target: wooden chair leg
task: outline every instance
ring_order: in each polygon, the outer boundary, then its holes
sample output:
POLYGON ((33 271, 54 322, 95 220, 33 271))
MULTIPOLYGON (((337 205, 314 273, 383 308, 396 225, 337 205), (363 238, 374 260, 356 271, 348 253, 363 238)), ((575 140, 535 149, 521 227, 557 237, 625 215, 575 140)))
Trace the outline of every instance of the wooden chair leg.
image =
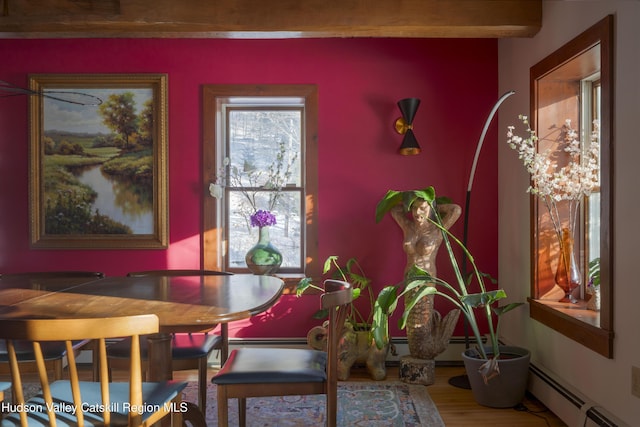
POLYGON ((207 373, 208 361, 206 357, 199 359, 198 374, 198 379, 199 397, 198 404, 199 408, 203 415, 206 415, 207 389, 207 373))
POLYGON ((54 374, 54 380, 62 380, 63 376, 63 360, 61 357, 60 359, 56 359, 53 364, 54 374))
POLYGON ((326 413, 326 427, 336 427, 337 419, 337 395, 329 390, 326 397, 326 406, 327 404, 326 413))
POLYGON ((186 407, 186 411, 181 412, 183 424, 184 425, 195 427, 207 427, 206 421, 203 415, 198 407, 194 404, 190 402, 184 402, 183 400, 182 405, 186 407))
POLYGON ((229 351, 229 340, 228 323, 223 323, 219 326, 221 326, 220 333, 222 340, 222 344, 220 360, 220 366, 223 366, 226 361, 228 357, 229 351))
POLYGON ((217 385, 217 395, 218 417, 218 427, 228 427, 228 400, 225 386, 217 385))
POLYGON ((92 369, 93 381, 98 383, 99 379, 99 371, 100 373, 99 363, 98 348, 98 344, 96 340, 92 340, 90 345, 92 353, 92 365, 93 363, 92 369))
POLYGON ((238 398, 238 408, 239 426, 241 427, 245 427, 246 425, 246 401, 247 399, 243 397, 239 397, 241 398, 238 398))
MULTIPOLYGON (((171 411, 171 412, 168 417, 163 418, 166 420, 168 419, 172 427, 176 426, 180 427, 185 425, 184 423, 183 416, 182 412, 181 412, 177 410, 175 411, 171 411)), ((162 419, 159 424, 165 424, 165 423, 162 419)))

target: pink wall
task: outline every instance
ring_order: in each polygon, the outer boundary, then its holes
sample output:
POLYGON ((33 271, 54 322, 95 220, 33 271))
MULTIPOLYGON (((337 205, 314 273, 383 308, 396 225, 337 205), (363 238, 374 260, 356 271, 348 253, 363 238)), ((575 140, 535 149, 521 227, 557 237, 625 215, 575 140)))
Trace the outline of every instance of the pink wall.
MULTIPOLYGON (((319 89, 319 218, 321 258, 334 254, 345 258, 357 256, 378 287, 401 280, 405 259, 401 246, 401 231, 389 217, 375 225, 373 209, 387 189, 411 189, 434 185, 438 193, 464 205, 466 185, 477 141, 486 117, 498 97, 497 48, 496 40, 454 39, 334 39, 281 40, 141 39, 79 39, 75 40, 0 40, 0 80, 26 87, 29 73, 167 73, 169 77, 169 151, 170 247, 166 250, 30 250, 29 245, 28 173, 28 113, 26 97, 0 98, 0 272, 55 269, 86 269, 103 271, 108 275, 124 275, 127 271, 157 268, 199 268, 200 260, 201 199, 205 194, 200 180, 202 143, 201 90, 202 84, 317 84, 319 89), (402 138, 393 131, 392 124, 400 114, 395 102, 409 96, 423 99, 415 120, 415 134, 424 151, 419 156, 405 157, 395 154, 402 138)), ((482 270, 497 273, 497 130, 494 122, 485 142, 474 186, 469 244, 482 270)), ((237 336, 302 337, 313 323, 308 316, 317 306, 316 297, 310 296, 299 300, 286 296, 271 312, 250 322, 233 325, 237 336), (269 317, 268 326, 259 326, 269 317)), ((461 237, 462 220, 453 228, 461 237)), ((444 313, 449 309, 440 301, 438 305, 444 313)))

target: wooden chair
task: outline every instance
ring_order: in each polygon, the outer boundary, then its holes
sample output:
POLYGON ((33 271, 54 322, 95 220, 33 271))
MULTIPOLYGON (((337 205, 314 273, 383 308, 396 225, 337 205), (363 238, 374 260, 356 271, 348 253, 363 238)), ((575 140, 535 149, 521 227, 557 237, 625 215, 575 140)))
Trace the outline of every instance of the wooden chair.
POLYGON ((326 424, 330 427, 336 426, 337 410, 337 364, 338 358, 337 349, 341 331, 345 320, 347 307, 353 301, 352 288, 349 283, 335 280, 325 280, 325 292, 321 297, 321 307, 329 310, 329 319, 327 352, 307 349, 272 348, 242 348, 232 351, 227 361, 217 375, 213 377, 212 382, 217 385, 218 420, 219 426, 228 427, 228 399, 237 398, 240 427, 246 425, 246 398, 251 397, 321 394, 326 394, 326 424))
POLYGON ((8 414, 2 421, 3 425, 51 425, 114 425, 149 426, 168 415, 172 416, 174 425, 179 425, 181 419, 180 412, 171 409, 181 408, 181 393, 188 383, 172 381, 157 383, 142 383, 140 348, 137 344, 131 346, 129 373, 129 382, 119 383, 109 381, 105 339, 127 336, 131 338, 133 343, 139 343, 139 335, 155 333, 159 331, 159 320, 155 314, 106 318, 60 319, 0 319, 0 339, 6 339, 11 372, 12 390, 16 404, 20 407, 40 407, 41 411, 22 411, 8 414), (25 402, 23 387, 24 382, 14 344, 16 340, 32 342, 42 391, 25 402), (85 339, 96 340, 100 363, 99 382, 79 381, 72 341, 85 339), (49 382, 40 345, 51 341, 64 341, 67 349, 69 369, 69 380, 49 382), (82 408, 76 412, 72 408, 82 408))
MULTIPOLYGON (((50 286, 62 283, 77 284, 87 281, 104 278, 105 274, 101 272, 87 271, 49 271, 16 273, 0 275, 0 280, 24 279, 29 281, 31 289, 45 290, 50 286)), ((43 345, 45 361, 49 371, 53 371, 53 379, 60 380, 63 376, 63 362, 66 351, 65 347, 63 343, 50 342, 43 345)), ((30 369, 35 370, 35 360, 31 344, 15 342, 15 346, 19 361, 23 364, 23 370, 30 369)), ((4 342, 0 342, 0 372, 4 373, 8 372, 8 357, 6 348, 4 342)), ((89 340, 82 340, 74 343, 73 350, 78 354, 82 349, 91 348, 92 344, 89 340)), ((97 377, 97 371, 93 372, 97 377)), ((94 360, 94 370, 95 368, 95 358, 94 360)))
MULTIPOLYGON (((198 369, 198 378, 199 396, 198 405, 202 414, 206 413, 207 380, 208 358, 212 351, 217 349, 221 351, 221 363, 225 362, 228 352, 228 330, 226 324, 221 324, 221 335, 206 333, 179 333, 173 334, 172 343, 172 367, 174 371, 198 369)), ((227 275, 231 273, 208 270, 152 270, 148 271, 132 272, 127 275, 131 277, 162 276, 189 276, 212 275, 227 275)), ((111 360, 111 366, 116 367, 128 358, 129 348, 131 344, 130 340, 123 340, 117 343, 110 345, 107 349, 108 356, 111 360)), ((141 340, 141 350, 143 362, 147 361, 147 350, 146 339, 141 340)), ((143 363, 143 371, 146 371, 146 363, 143 363)))

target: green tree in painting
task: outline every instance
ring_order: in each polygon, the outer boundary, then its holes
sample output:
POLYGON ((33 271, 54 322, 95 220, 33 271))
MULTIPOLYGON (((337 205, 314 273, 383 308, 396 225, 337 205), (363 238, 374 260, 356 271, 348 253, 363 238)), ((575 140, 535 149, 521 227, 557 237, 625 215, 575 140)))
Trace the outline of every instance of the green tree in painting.
POLYGON ((153 100, 151 99, 144 103, 144 108, 140 115, 140 131, 139 129, 140 136, 139 143, 143 145, 151 146, 153 142, 153 100))
POLYGON ((51 138, 46 136, 43 138, 43 142, 45 155, 49 155, 54 154, 55 146, 55 141, 51 138))
POLYGON ((122 138, 125 149, 129 147, 129 137, 138 130, 139 117, 135 114, 135 107, 134 94, 130 92, 121 94, 115 94, 109 95, 108 99, 99 106, 99 112, 103 117, 103 123, 122 138))

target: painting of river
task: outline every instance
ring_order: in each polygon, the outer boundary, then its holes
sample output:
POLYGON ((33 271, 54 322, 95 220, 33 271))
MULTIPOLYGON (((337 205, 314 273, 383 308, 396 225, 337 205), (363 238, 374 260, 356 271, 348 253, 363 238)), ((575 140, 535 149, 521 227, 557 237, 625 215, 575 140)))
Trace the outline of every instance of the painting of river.
POLYGON ((128 180, 124 180, 112 177, 102 172, 100 166, 91 166, 80 174, 77 178, 79 182, 89 186, 97 193, 93 205, 94 212, 99 212, 120 223, 127 225, 134 234, 151 234, 153 222, 153 204, 149 192, 139 188, 128 180))
POLYGON ((109 247, 114 246, 114 239, 132 237, 157 239, 160 225, 166 229, 166 224, 157 224, 157 219, 167 217, 153 210, 158 206, 166 206, 162 203, 155 203, 156 198, 165 200, 166 196, 156 189, 165 189, 166 166, 158 172, 159 158, 166 162, 166 141, 159 141, 157 130, 164 127, 166 119, 158 126, 159 109, 158 92, 153 85, 133 85, 98 87, 89 84, 70 88, 55 88, 56 97, 40 97, 42 109, 41 127, 36 127, 33 133, 39 136, 32 140, 41 156, 42 169, 36 181, 40 183, 40 197, 36 202, 42 222, 37 228, 42 230, 46 241, 62 240, 85 242, 91 237, 92 245, 108 242, 109 247), (64 91, 85 93, 100 100, 96 105, 85 105, 64 101, 64 91))

